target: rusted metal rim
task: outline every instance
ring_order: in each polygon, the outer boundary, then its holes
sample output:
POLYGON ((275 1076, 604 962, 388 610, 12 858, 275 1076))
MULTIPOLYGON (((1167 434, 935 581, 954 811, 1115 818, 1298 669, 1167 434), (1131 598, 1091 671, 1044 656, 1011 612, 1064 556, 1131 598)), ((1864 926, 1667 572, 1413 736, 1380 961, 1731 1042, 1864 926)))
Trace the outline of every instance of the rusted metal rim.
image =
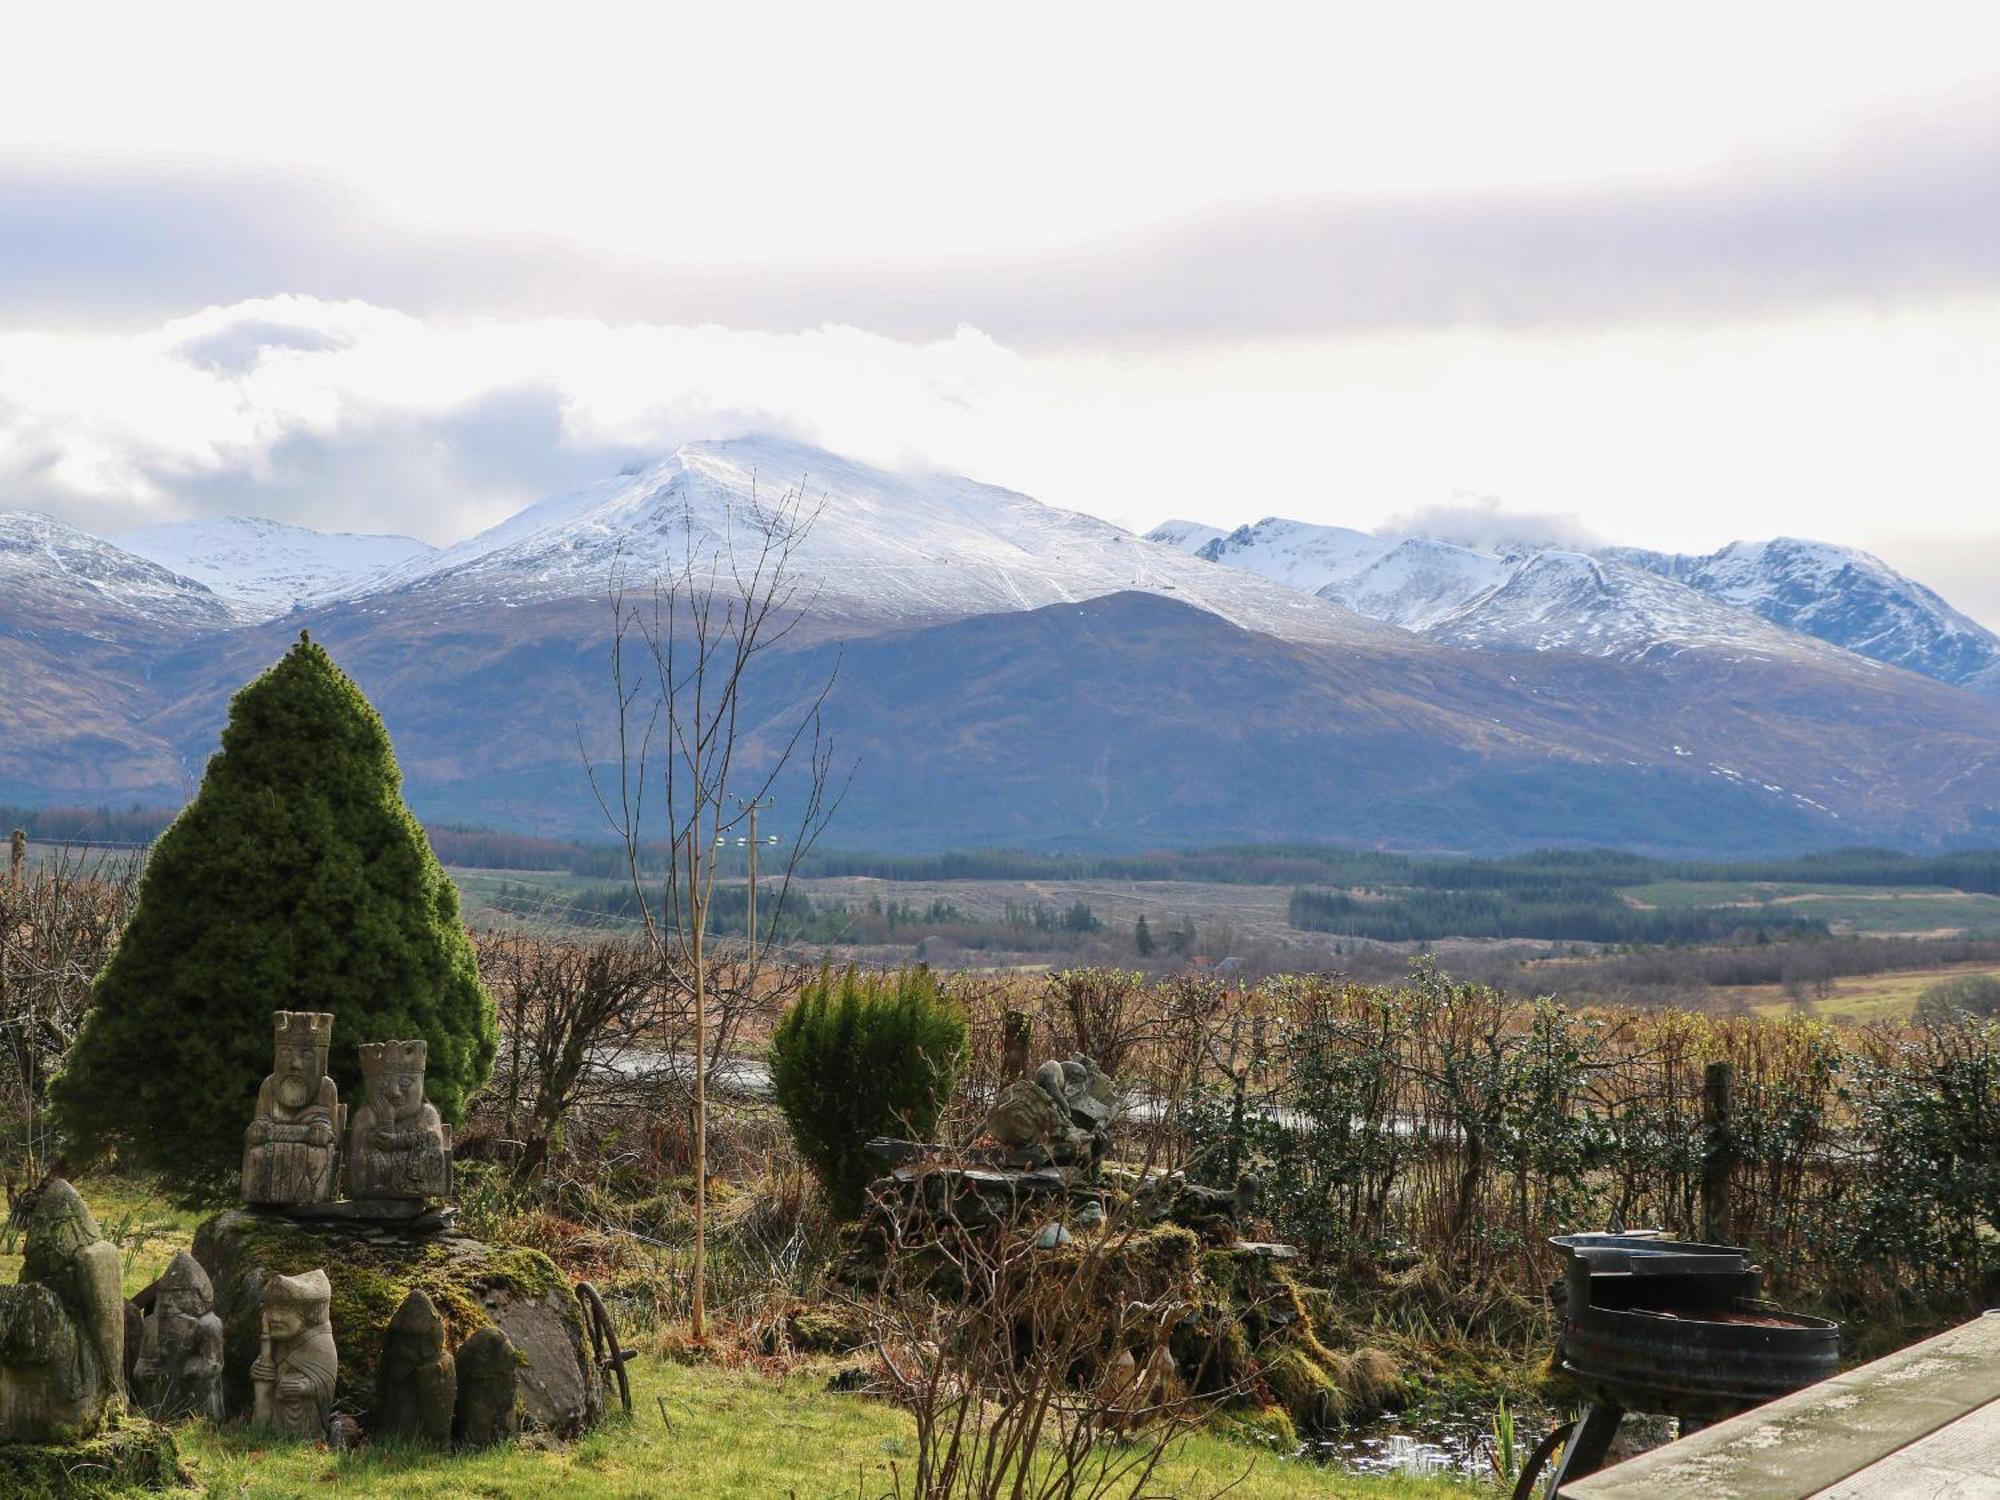
POLYGON ((636 1357, 636 1351, 625 1349, 619 1342, 613 1320, 602 1298, 590 1282, 578 1282, 575 1289, 591 1337, 594 1361, 607 1380, 615 1382, 623 1408, 628 1415, 634 1410, 626 1363, 636 1357))

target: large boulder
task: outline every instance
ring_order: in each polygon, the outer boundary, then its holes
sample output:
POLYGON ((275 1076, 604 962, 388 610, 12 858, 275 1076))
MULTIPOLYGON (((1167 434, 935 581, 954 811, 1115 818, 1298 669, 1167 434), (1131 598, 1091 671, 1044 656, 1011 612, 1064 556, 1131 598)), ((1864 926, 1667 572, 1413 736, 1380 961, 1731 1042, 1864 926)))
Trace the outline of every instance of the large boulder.
POLYGON ((193 1253, 215 1285, 215 1307, 224 1324, 224 1401, 231 1415, 249 1409, 251 1365, 258 1353, 262 1290, 267 1277, 324 1268, 332 1284, 331 1319, 340 1361, 334 1409, 372 1418, 377 1367, 391 1319, 412 1291, 424 1292, 445 1324, 448 1347, 455 1349, 482 1326, 498 1326, 520 1353, 519 1394, 524 1425, 571 1438, 594 1424, 602 1410, 603 1386, 591 1357, 588 1333, 570 1283, 540 1251, 495 1247, 459 1234, 408 1235, 380 1226, 338 1222, 305 1222, 251 1209, 236 1209, 209 1219, 196 1232, 193 1253))

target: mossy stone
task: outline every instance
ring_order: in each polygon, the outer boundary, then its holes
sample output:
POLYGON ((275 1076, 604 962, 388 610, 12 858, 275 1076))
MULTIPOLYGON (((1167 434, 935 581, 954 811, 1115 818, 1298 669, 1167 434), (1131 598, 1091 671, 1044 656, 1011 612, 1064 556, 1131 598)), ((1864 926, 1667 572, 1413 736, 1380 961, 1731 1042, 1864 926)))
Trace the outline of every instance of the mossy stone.
POLYGON ((138 1491, 177 1490, 194 1482, 182 1466, 172 1434, 166 1427, 143 1419, 127 1419, 90 1439, 66 1445, 0 1443, 0 1494, 11 1500, 104 1500, 138 1491))
POLYGON ((224 1400, 230 1414, 248 1409, 249 1367, 257 1355, 262 1289, 266 1277, 324 1268, 333 1286, 330 1314, 340 1357, 334 1408, 368 1418, 374 1414, 376 1372, 391 1319, 412 1291, 423 1291, 445 1325, 447 1347, 455 1349, 480 1327, 499 1326, 521 1352, 520 1402, 529 1426, 571 1438, 595 1423, 602 1409, 602 1381, 591 1358, 588 1331, 568 1280, 543 1253, 529 1249, 495 1247, 463 1236, 444 1235, 406 1240, 344 1224, 310 1224, 251 1210, 230 1210, 207 1221, 197 1230, 193 1252, 215 1285, 217 1311, 224 1321, 224 1400))

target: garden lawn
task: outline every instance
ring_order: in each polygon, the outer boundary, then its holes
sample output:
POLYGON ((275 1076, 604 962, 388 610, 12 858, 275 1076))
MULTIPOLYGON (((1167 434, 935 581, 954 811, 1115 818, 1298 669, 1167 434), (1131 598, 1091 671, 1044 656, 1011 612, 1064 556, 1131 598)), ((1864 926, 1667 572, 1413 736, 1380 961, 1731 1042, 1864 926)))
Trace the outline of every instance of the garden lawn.
MULTIPOLYGON (((205 1496, 261 1500, 332 1495, 438 1500, 517 1496, 548 1500, 656 1500, 684 1496, 707 1500, 873 1500, 895 1494, 898 1470, 907 1494, 915 1436, 908 1416, 883 1402, 825 1391, 823 1376, 775 1382, 753 1372, 675 1364, 649 1357, 634 1364, 635 1415, 629 1422, 620 1415, 570 1449, 517 1446, 464 1457, 397 1449, 342 1456, 295 1444, 270 1444, 204 1427, 185 1429, 180 1447, 205 1496)), ((1343 1476, 1219 1438, 1199 1437, 1182 1444, 1143 1493, 1159 1497, 1203 1497, 1228 1489, 1231 1500, 1277 1500, 1281 1497, 1345 1497, 1349 1500, 1467 1500, 1493 1491, 1461 1481, 1364 1479, 1343 1476)))

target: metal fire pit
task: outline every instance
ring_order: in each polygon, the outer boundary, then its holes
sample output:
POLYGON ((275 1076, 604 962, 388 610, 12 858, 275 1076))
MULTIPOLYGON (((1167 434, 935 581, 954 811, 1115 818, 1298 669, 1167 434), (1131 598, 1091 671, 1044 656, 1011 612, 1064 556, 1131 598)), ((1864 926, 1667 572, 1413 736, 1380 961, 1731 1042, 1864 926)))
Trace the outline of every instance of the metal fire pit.
POLYGON ((1567 1257, 1563 1279, 1553 1291, 1561 1312, 1557 1358, 1589 1403, 1576 1423, 1550 1434, 1525 1468, 1515 1495, 1527 1498, 1557 1447, 1563 1455, 1547 1494, 1601 1467, 1624 1413, 1631 1411, 1677 1416, 1686 1432, 1825 1379, 1838 1369, 1839 1325, 1817 1318, 1781 1311, 1762 1299, 1762 1271, 1741 1248, 1672 1240, 1652 1231, 1559 1235, 1549 1241, 1567 1257))

